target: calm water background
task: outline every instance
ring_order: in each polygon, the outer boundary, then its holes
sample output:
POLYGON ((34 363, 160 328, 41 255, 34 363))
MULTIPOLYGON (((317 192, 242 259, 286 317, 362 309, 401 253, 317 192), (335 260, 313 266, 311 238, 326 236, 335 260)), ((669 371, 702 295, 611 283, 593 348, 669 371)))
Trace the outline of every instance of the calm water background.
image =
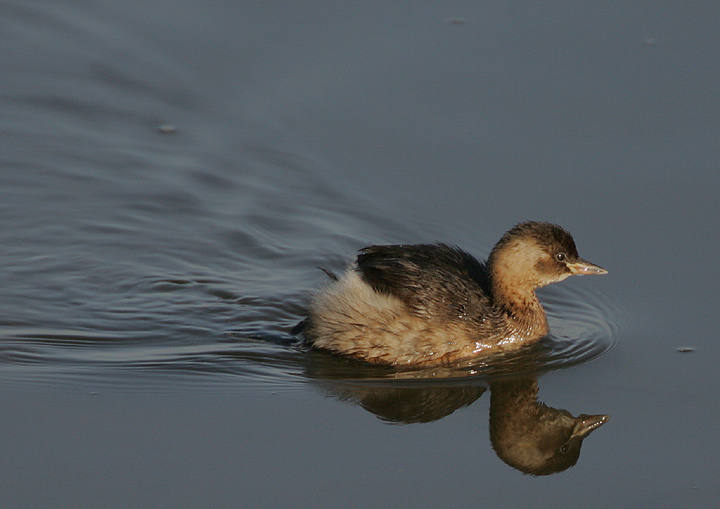
MULTIPOLYGON (((339 6, 335 2, 0 1, 0 386, 2 450, 0 458, 0 501, 4 507, 39 506, 451 506, 480 503, 497 507, 709 507, 720 498, 717 299, 720 162, 719 3, 631 2, 608 6, 590 2, 361 2, 339 6), (530 477, 507 466, 494 454, 488 439, 488 395, 429 424, 389 425, 351 400, 334 380, 388 377, 299 347, 287 331, 301 318, 309 294, 324 283, 319 264, 340 271, 356 249, 370 243, 449 241, 483 257, 506 228, 527 218, 555 221, 573 232, 581 254, 611 270, 605 278, 578 278, 543 292, 554 333, 541 366, 540 397, 546 404, 578 413, 609 413, 613 420, 586 440, 577 466, 554 476, 530 477), (177 132, 162 134, 157 127, 172 123, 177 132)), ((454 381, 458 388, 483 387, 487 376, 454 381)), ((416 384, 431 391, 437 380, 416 384)))

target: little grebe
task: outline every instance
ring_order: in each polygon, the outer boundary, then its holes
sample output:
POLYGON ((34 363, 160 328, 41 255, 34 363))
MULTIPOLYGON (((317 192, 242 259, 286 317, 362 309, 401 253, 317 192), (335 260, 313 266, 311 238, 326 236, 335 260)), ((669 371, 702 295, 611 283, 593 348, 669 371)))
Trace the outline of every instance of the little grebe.
POLYGON ((360 250, 356 263, 339 278, 332 283, 312 300, 308 318, 303 325, 304 336, 316 347, 376 364, 403 366, 428 366, 446 364, 515 349, 538 340, 548 333, 547 319, 535 292, 536 288, 561 281, 572 275, 607 274, 606 270, 579 257, 572 236, 559 226, 542 222, 524 222, 510 229, 493 248, 487 261, 483 263, 460 249, 442 244, 420 245, 371 246, 360 250))

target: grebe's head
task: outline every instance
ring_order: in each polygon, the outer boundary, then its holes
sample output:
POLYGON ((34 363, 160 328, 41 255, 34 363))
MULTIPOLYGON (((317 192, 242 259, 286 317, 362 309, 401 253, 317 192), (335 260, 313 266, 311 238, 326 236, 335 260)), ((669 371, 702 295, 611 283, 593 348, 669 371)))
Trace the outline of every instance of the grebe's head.
POLYGON ((578 253, 572 236, 562 228, 550 223, 529 221, 517 225, 504 234, 493 249, 488 260, 488 265, 493 278, 493 283, 511 287, 521 290, 532 289, 561 281, 572 275, 593 275, 607 274, 606 270, 581 258, 578 253))

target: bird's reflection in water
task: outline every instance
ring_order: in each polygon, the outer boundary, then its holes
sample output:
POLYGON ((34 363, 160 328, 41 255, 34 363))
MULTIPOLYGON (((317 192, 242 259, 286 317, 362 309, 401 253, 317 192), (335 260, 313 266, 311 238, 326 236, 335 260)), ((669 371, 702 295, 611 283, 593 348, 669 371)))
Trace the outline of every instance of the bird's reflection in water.
POLYGON ((584 438, 608 420, 610 416, 601 414, 593 415, 581 414, 575 418, 566 410, 550 407, 537 400, 538 386, 536 378, 521 378, 494 382, 490 385, 491 393, 490 416, 490 439, 496 453, 507 464, 523 472, 538 475, 545 475, 562 471, 576 464, 584 438))
POLYGON ((389 423, 405 424, 431 422, 447 416, 459 408, 470 405, 484 393, 486 387, 478 386, 451 386, 431 388, 423 387, 354 387, 346 386, 342 394, 343 398, 353 401, 382 420, 389 423))
MULTIPOLYGON (((594 430, 609 420, 609 416, 584 414, 574 417, 566 410, 553 408, 537 400, 538 388, 537 377, 527 376, 519 378, 506 378, 489 383, 491 395, 490 412, 490 437, 493 448, 500 459, 512 467, 525 473, 537 475, 546 475, 562 471, 576 464, 583 440, 594 430)), ((416 385, 412 384, 396 385, 396 382, 369 384, 334 381, 330 387, 330 392, 341 399, 355 402, 384 421, 397 424, 420 423, 438 420, 475 401, 485 392, 486 387, 475 385, 416 385)))

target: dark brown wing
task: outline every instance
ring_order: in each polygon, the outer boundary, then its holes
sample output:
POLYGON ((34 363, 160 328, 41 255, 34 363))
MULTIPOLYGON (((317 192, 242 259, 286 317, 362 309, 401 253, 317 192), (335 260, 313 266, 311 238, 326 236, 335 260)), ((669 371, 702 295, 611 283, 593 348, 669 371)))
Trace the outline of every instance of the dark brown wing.
POLYGON ((434 245, 407 245, 373 246, 362 249, 357 258, 357 268, 365 282, 378 292, 394 296, 404 301, 418 316, 452 318, 465 317, 470 318, 481 317, 491 306, 488 275, 485 265, 469 254, 457 248, 441 244, 434 245))

